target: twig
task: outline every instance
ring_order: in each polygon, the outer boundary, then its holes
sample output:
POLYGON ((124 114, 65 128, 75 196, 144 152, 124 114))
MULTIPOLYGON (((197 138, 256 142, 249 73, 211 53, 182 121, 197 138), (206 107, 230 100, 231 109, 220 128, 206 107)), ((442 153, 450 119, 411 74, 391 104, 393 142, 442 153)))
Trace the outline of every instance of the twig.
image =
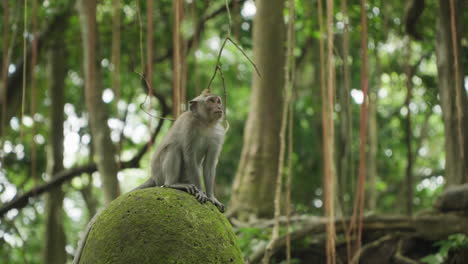
POLYGON ((245 52, 236 42, 229 37, 226 37, 224 41, 218 54, 215 71, 214 72, 209 82, 207 90, 208 89, 209 91, 212 83, 212 82, 216 76, 218 69, 218 67, 217 67, 220 63, 220 59, 225 46, 228 40, 229 41, 244 55, 244 56, 251 64, 255 69, 258 76, 261 77, 262 77, 256 65, 245 52))
POLYGON ((227 93, 225 84, 225 80, 223 72, 221 68, 221 65, 218 65, 219 70, 221 79, 222 79, 222 82, 224 94, 223 98, 224 102, 223 108, 224 106, 224 119, 226 123, 225 131, 223 132, 227 133, 230 127, 229 121, 227 119, 227 93))
MULTIPOLYGON (((149 97, 148 93, 147 95, 146 93, 145 99, 140 105, 140 109, 148 115, 154 118, 156 118, 171 121, 175 121, 176 119, 169 118, 153 115, 145 110, 143 106, 145 105, 147 100, 149 97)), ((148 82, 144 75, 139 72, 135 70, 134 72, 140 76, 142 81, 144 81, 144 82, 148 88, 149 89, 151 89, 151 87, 148 82)))
POLYGON ((219 69, 221 80, 222 78, 222 83, 224 96, 223 100, 224 102, 224 106, 223 104, 224 110, 224 115, 227 120, 226 107, 227 109, 227 93, 225 84, 225 80, 224 75, 222 70, 221 65, 217 65, 218 70, 219 69))

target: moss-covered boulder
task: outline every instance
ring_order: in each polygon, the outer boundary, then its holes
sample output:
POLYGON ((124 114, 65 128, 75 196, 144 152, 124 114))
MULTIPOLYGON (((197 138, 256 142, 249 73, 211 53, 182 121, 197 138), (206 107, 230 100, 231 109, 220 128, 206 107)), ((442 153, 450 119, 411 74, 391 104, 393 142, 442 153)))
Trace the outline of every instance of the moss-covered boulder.
POLYGON ((80 264, 155 264, 176 263, 180 264, 213 263, 243 263, 243 258, 231 225, 223 214, 211 203, 201 204, 192 196, 184 192, 172 189, 155 187, 132 192, 124 195, 113 201, 98 217, 90 232, 83 250, 80 264))

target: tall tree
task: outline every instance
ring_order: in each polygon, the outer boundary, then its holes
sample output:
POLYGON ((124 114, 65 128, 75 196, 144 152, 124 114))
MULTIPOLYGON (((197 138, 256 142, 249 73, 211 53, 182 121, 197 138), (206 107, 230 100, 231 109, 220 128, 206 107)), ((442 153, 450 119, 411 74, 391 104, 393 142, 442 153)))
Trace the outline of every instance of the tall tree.
POLYGON ((253 34, 253 46, 254 60, 264 78, 254 75, 248 117, 245 127, 243 145, 239 167, 235 178, 231 200, 231 209, 241 218, 245 218, 249 215, 254 215, 258 217, 273 217, 274 208, 273 203, 279 153, 279 138, 283 100, 282 90, 284 81, 284 72, 285 58, 279 54, 284 54, 284 29, 283 12, 284 0, 256 0, 257 13, 254 19, 253 34))
POLYGON ((454 24, 456 28, 456 36, 452 35, 451 20, 450 1, 443 0, 439 0, 436 49, 439 89, 445 132, 445 153, 446 157, 445 166, 445 172, 446 180, 448 185, 454 185, 468 182, 468 145, 465 138, 468 131, 468 101, 466 92, 463 86, 463 78, 456 78, 456 71, 458 71, 458 76, 463 76, 463 72, 464 66, 462 60, 458 59, 458 69, 455 68, 454 46, 457 46, 458 58, 462 58, 461 49, 462 17, 466 4, 464 0, 456 0, 454 8, 454 24))
MULTIPOLYGON (((65 43, 63 37, 65 26, 65 21, 64 21, 51 43, 48 53, 48 66, 49 92, 51 100, 51 104, 49 117, 50 121, 49 143, 47 151, 47 176, 49 181, 54 179, 57 175, 57 173, 63 170, 63 150, 64 130, 63 126, 64 120, 64 100, 65 80, 67 73, 65 43)), ((67 255, 65 249, 66 242, 63 224, 63 203, 64 193, 61 188, 56 188, 49 193, 46 197, 46 217, 44 263, 57 264, 65 264, 67 255)))
POLYGON ((106 203, 110 203, 114 199, 120 194, 120 190, 117 175, 117 164, 115 158, 116 150, 110 138, 110 132, 107 124, 108 114, 106 107, 102 100, 102 95, 103 87, 101 81, 101 74, 98 65, 99 54, 98 50, 99 46, 97 40, 98 32, 96 18, 96 0, 80 0, 79 5, 81 29, 83 44, 84 56, 85 90, 85 101, 89 114, 89 120, 94 150, 94 159, 96 163, 101 177, 105 200, 106 203))
MULTIPOLYGON (((3 40, 2 49, 2 56, 1 79, 1 85, 2 89, 0 91, 2 92, 0 96, 2 105, 1 125, 1 127, 6 127, 7 113, 6 115, 7 110, 8 84, 8 70, 9 58, 8 54, 9 48, 9 31, 10 33, 9 24, 9 4, 8 0, 2 1, 3 13, 3 29, 2 36, 3 40)), ((0 129, 0 136, 5 132, 0 129)))

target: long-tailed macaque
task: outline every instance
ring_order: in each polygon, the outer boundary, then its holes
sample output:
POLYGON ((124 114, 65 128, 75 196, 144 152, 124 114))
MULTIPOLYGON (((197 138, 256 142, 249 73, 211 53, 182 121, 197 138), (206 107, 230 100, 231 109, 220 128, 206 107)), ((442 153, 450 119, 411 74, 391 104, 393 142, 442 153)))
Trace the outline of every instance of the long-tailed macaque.
POLYGON ((172 188, 185 191, 193 195, 201 202, 209 201, 216 205, 220 211, 224 212, 224 205, 217 200, 214 195, 214 183, 217 163, 218 159, 224 139, 224 129, 220 123, 223 116, 223 107, 219 96, 203 92, 201 95, 190 101, 190 111, 184 112, 176 121, 164 139, 158 146, 151 160, 151 177, 144 183, 135 189, 140 189, 157 186, 172 188), (200 179, 202 169, 206 193, 202 191, 200 179))
MULTIPOLYGON (((224 212, 224 205, 217 200, 214 195, 214 185, 217 161, 224 141, 224 129, 220 123, 223 116, 223 110, 221 98, 217 96, 204 91, 201 95, 190 101, 190 110, 181 114, 157 148, 151 160, 151 176, 147 181, 131 191, 158 186, 181 190, 195 196, 197 200, 203 203, 207 201, 211 202, 222 212, 224 212), (201 172, 203 175, 206 193, 201 189, 201 172)), ((97 218, 99 212, 90 221, 87 226, 84 234, 79 243, 73 262, 73 264, 78 264, 87 238, 93 224, 97 218)))

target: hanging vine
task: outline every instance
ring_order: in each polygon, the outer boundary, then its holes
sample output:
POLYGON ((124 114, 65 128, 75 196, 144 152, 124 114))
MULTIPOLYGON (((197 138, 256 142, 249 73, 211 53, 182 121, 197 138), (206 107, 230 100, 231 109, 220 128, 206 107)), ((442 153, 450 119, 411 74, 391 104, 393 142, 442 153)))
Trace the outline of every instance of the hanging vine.
POLYGON ((191 4, 191 11, 193 26, 193 33, 194 31, 193 38, 192 46, 193 48, 193 64, 194 66, 192 70, 193 71, 194 81, 195 90, 196 94, 200 94, 201 91, 200 86, 200 79, 198 71, 197 62, 197 58, 196 53, 198 49, 199 45, 198 40, 198 34, 196 34, 197 30, 198 18, 197 12, 196 3, 194 0, 191 4))
POLYGON ((293 53, 295 45, 295 31, 294 27, 295 17, 295 11, 294 0, 290 0, 291 17, 291 21, 288 25, 288 43, 292 43, 288 47, 288 63, 290 63, 290 74, 289 72, 290 79, 289 83, 290 87, 291 98, 289 103, 288 132, 288 154, 287 169, 286 192, 286 246, 287 264, 291 264, 291 237, 290 233, 291 211, 292 206, 291 201, 292 170, 293 156, 293 133, 294 103, 294 98, 295 70, 295 58, 293 53))
POLYGON ((112 68, 112 85, 115 95, 116 100, 117 104, 121 95, 121 79, 120 75, 121 71, 121 62, 120 64, 121 58, 121 33, 120 28, 121 24, 120 17, 121 8, 121 4, 120 0, 113 0, 112 5, 112 44, 111 48, 112 52, 111 56, 112 68))
POLYGON ((24 25, 23 30, 23 64, 22 85, 22 101, 21 106, 20 127, 20 138, 23 138, 24 134, 23 124, 23 120, 25 112, 26 98, 26 94, 27 78, 26 76, 27 70, 27 26, 28 22, 27 17, 27 0, 24 0, 23 4, 24 6, 23 21, 24 25))
MULTIPOLYGON (((352 250, 352 254, 359 252, 361 245, 363 222, 365 192, 366 170, 366 150, 365 152, 367 137, 367 128, 368 106, 367 107, 368 93, 367 66, 367 23, 366 4, 366 0, 361 0, 361 29, 362 27, 361 36, 362 63, 361 70, 361 87, 363 94, 363 101, 361 105, 360 122, 360 152, 359 173, 354 202, 353 212, 348 233, 356 237, 356 241, 352 250)), ((358 260, 359 256, 357 256, 358 260)))
POLYGON ((38 182, 37 169, 37 146, 35 141, 36 127, 36 123, 34 117, 36 112, 37 92, 37 84, 35 72, 35 68, 37 63, 38 41, 38 36, 37 5, 37 0, 33 0, 32 9, 32 28, 33 36, 31 57, 30 74, 31 89, 30 108, 31 115, 33 119, 32 133, 31 152, 31 171, 32 177, 36 187, 38 182))
POLYGON ((173 9, 175 16, 174 16, 173 39, 173 114, 176 119, 180 114, 181 95, 180 92, 180 76, 181 78, 180 65, 181 60, 180 58, 181 54, 180 53, 180 23, 181 15, 180 11, 181 0, 173 0, 173 9))
POLYGON ((327 74, 327 87, 326 91, 322 96, 324 104, 323 105, 323 119, 324 135, 324 175, 324 203, 325 215, 327 219, 326 229, 327 233, 326 246, 327 264, 336 264, 335 239, 336 234, 334 221, 335 217, 335 207, 334 203, 335 185, 334 150, 334 135, 333 110, 335 89, 334 54, 333 56, 334 44, 333 42, 334 38, 333 25, 334 9, 333 0, 327 0, 327 13, 326 17, 327 21, 326 25, 327 27, 327 74))
MULTIPOLYGON (((146 56, 147 56, 145 73, 146 79, 145 79, 147 86, 149 101, 148 107, 150 112, 152 108, 151 100, 153 97, 153 37, 154 25, 153 27, 154 19, 153 13, 154 5, 154 0, 147 0, 147 19, 146 50, 146 56)), ((151 131, 152 121, 149 117, 148 124, 149 131, 151 131)), ((150 139, 148 143, 148 148, 154 143, 150 139)))
MULTIPOLYGON (((120 76, 121 72, 120 68, 121 52, 120 26, 121 24, 120 20, 121 4, 120 0, 112 0, 112 37, 111 52, 112 74, 111 76, 112 80, 112 86, 115 96, 116 108, 118 114, 118 103, 121 97, 121 78, 120 76)), ((120 169, 121 165, 121 152, 123 140, 123 136, 124 128, 122 128, 120 132, 120 139, 117 145, 117 165, 120 169)), ((125 113, 123 120, 125 123, 126 115, 125 113)))

